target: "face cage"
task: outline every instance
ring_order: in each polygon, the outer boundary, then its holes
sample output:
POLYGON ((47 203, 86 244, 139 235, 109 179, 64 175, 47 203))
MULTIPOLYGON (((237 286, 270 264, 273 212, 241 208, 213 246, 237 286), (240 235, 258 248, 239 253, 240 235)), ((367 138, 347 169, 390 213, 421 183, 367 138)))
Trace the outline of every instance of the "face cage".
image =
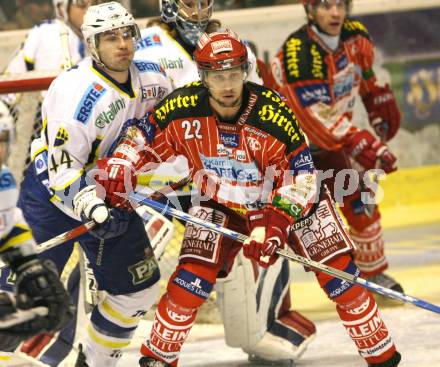
POLYGON ((106 66, 102 61, 99 55, 98 48, 99 43, 98 36, 102 33, 126 27, 130 27, 132 35, 134 48, 136 49, 137 44, 141 38, 140 30, 137 24, 133 24, 128 26, 123 25, 119 27, 108 29, 102 32, 97 33, 90 37, 87 41, 88 46, 92 59, 96 62, 101 66, 106 67, 106 66))
MULTIPOLYGON (((185 15, 192 13, 192 8, 186 7, 186 5, 179 0, 164 0, 162 3, 161 14, 163 21, 174 25, 179 34, 186 43, 193 47, 195 47, 200 36, 204 33, 206 29, 212 14, 213 0, 209 0, 210 2, 206 8, 197 10, 198 20, 190 20, 185 15), (204 11, 207 15, 202 18, 201 15, 204 11)), ((198 0, 199 8, 202 0, 198 0)))
POLYGON ((230 70, 236 68, 241 67, 242 70, 244 74, 243 81, 243 83, 245 83, 249 75, 250 66, 250 62, 246 62, 241 65, 238 66, 228 67, 216 69, 203 69, 199 68, 198 71, 200 79, 205 87, 209 89, 209 88, 206 82, 206 75, 210 72, 220 71, 225 70, 230 70))

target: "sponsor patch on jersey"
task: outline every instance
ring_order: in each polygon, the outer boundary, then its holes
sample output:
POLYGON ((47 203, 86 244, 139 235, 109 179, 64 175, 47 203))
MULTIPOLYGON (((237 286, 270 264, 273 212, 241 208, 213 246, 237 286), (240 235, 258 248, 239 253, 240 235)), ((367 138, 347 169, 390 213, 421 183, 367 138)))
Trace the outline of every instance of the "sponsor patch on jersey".
POLYGON ((345 68, 348 64, 348 59, 344 53, 343 55, 336 60, 336 66, 338 71, 339 71, 345 68))
POLYGON ((314 170, 314 166, 311 154, 309 148, 306 148, 300 152, 293 157, 290 161, 290 168, 291 174, 295 176, 299 174, 300 172, 304 173, 306 172, 311 174, 314 170))
POLYGON ((296 95, 299 97, 300 102, 302 106, 307 107, 314 104, 319 102, 327 104, 331 104, 330 90, 328 84, 324 83, 318 83, 320 84, 315 84, 307 86, 299 87, 295 88, 296 95))
POLYGON ((99 128, 103 128, 107 125, 111 124, 114 120, 117 114, 126 107, 125 101, 123 98, 119 98, 119 99, 110 103, 106 110, 105 110, 100 113, 95 121, 95 125, 99 128))
POLYGON ((239 161, 245 161, 246 159, 246 154, 244 150, 237 150, 236 153, 236 159, 239 161))
POLYGON ((350 94, 353 88, 355 80, 355 76, 353 73, 349 73, 338 78, 336 78, 335 83, 333 87, 334 94, 336 98, 340 98, 350 94))
POLYGON ((252 137, 246 137, 247 146, 248 146, 250 150, 255 151, 253 152, 261 150, 261 144, 256 138, 252 137))
POLYGON ((206 280, 200 277, 195 274, 184 269, 180 269, 178 273, 173 280, 173 283, 179 287, 190 292, 191 293, 196 296, 203 299, 207 299, 213 287, 213 284, 206 280))
POLYGON ((184 67, 183 63, 183 59, 179 57, 180 58, 175 59, 161 58, 158 60, 161 66, 165 69, 183 69, 184 67))
POLYGON ((239 135, 237 134, 222 132, 220 132, 220 140, 225 147, 231 147, 235 148, 238 147, 239 143, 239 135))
POLYGON ((163 99, 167 93, 169 91, 168 90, 157 84, 153 84, 151 85, 143 86, 142 89, 142 100, 150 100, 155 99, 159 101, 163 99))
POLYGON ((150 256, 135 264, 129 267, 128 266, 128 270, 132 275, 132 281, 134 285, 139 284, 148 280, 153 276, 158 268, 158 264, 154 256, 150 256))
POLYGON ((68 141, 69 137, 69 135, 67 131, 62 127, 61 126, 56 135, 56 137, 54 143, 54 147, 59 147, 63 145, 68 141))
POLYGON ((259 178, 259 171, 257 167, 254 162, 245 163, 237 161, 228 157, 205 157, 204 155, 200 154, 201 161, 205 169, 215 172, 218 176, 240 182, 256 182, 259 178))
POLYGON ((285 61, 285 66, 289 77, 294 78, 299 78, 300 76, 299 55, 302 45, 302 41, 297 38, 291 38, 286 42, 285 47, 285 52, 284 50, 286 56, 285 61))
POLYGON ((4 191, 16 188, 16 182, 10 171, 5 169, 1 171, 0 178, 0 191, 4 191))
POLYGON ((74 118, 84 124, 87 123, 91 115, 92 110, 102 96, 105 94, 106 90, 103 86, 95 82, 88 87, 81 100, 74 114, 74 118))
POLYGON ((140 72, 149 72, 147 71, 159 73, 165 75, 165 72, 161 65, 157 63, 152 62, 148 61, 144 61, 134 60, 133 62, 139 71, 140 72))
POLYGON ((43 151, 36 156, 34 160, 34 164, 36 172, 37 176, 38 175, 43 172, 47 171, 48 167, 47 160, 47 151, 43 151))
POLYGON ((162 46, 162 43, 159 34, 154 33, 147 36, 143 38, 139 41, 137 45, 136 50, 139 50, 151 47, 160 46, 162 46))

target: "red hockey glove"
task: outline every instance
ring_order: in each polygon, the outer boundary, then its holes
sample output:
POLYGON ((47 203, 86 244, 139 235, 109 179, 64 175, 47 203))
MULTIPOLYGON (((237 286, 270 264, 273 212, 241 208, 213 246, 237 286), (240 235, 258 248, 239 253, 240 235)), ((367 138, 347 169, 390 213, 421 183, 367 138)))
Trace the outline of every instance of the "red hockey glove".
POLYGON ((113 207, 118 207, 123 208, 129 206, 127 198, 127 194, 133 191, 136 186, 137 182, 136 172, 132 163, 124 159, 118 158, 104 158, 97 161, 97 167, 101 170, 100 174, 95 176, 95 180, 101 185, 103 186, 106 192, 106 200, 107 204, 113 207))
POLYGON ((383 141, 389 141, 397 132, 400 126, 401 116, 395 97, 388 84, 383 87, 378 87, 365 96, 363 99, 364 104, 368 114, 371 126, 373 127, 378 137, 383 141))
POLYGON ((391 152, 388 147, 376 139, 371 133, 366 130, 361 130, 351 136, 351 138, 345 147, 347 153, 366 169, 372 169, 377 168, 382 169, 387 173, 394 172, 397 168, 395 164, 397 158, 391 152))
POLYGON ((267 208, 262 210, 251 212, 248 218, 248 224, 250 236, 243 244, 243 253, 245 257, 256 260, 260 266, 266 268, 271 265, 277 260, 278 256, 276 252, 279 248, 283 248, 286 241, 289 224, 288 220, 283 216, 272 209, 267 208))

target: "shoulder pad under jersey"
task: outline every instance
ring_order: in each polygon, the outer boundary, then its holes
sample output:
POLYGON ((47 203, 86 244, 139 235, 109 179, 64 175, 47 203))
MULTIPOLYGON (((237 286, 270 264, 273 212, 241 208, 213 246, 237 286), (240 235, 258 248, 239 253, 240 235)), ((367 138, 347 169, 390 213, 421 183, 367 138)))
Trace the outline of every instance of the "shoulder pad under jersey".
POLYGON ((293 83, 302 80, 322 80, 326 78, 327 74, 327 66, 324 61, 326 53, 319 44, 310 38, 307 31, 307 26, 304 26, 297 31, 291 34, 283 44, 283 52, 284 56, 283 61, 283 67, 285 71, 286 78, 288 83, 293 83))
POLYGON ((208 92, 201 82, 196 82, 185 85, 187 86, 176 89, 159 103, 154 110, 154 117, 159 126, 162 130, 173 120, 194 117, 204 117, 208 116, 212 113, 208 104, 208 92))
POLYGON ((246 122, 249 125, 254 126, 274 137, 286 145, 287 149, 286 153, 289 153, 299 147, 304 141, 303 131, 299 128, 299 124, 295 115, 278 94, 274 91, 263 86, 252 83, 247 83, 247 87, 251 94, 251 99, 253 94, 257 96, 257 102, 246 122))
POLYGON ((341 33, 341 40, 344 41, 350 38, 350 37, 361 36, 366 38, 369 40, 371 40, 369 33, 366 27, 359 21, 352 19, 346 19, 344 22, 341 33))

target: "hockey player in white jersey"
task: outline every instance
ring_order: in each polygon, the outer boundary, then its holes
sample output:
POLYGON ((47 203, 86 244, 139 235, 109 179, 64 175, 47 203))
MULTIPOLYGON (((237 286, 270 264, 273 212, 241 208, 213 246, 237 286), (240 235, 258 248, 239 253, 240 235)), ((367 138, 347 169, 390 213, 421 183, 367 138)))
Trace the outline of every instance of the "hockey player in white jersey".
POLYGON ((72 64, 76 64, 86 56, 86 46, 83 40, 80 28, 81 27, 84 15, 90 5, 97 1, 89 0, 53 0, 54 7, 57 15, 56 19, 49 20, 31 29, 23 44, 8 64, 4 72, 12 74, 17 73, 22 73, 33 70, 45 70, 58 71, 62 70, 64 57, 62 33, 67 32, 67 44, 69 54, 72 64))
MULTIPOLYGON (((20 74, 30 71, 52 71, 56 73, 81 61, 86 55, 86 46, 80 28, 83 22, 84 15, 90 5, 99 3, 101 0, 52 0, 57 17, 32 28, 20 48, 12 58, 5 69, 5 73, 12 74, 20 74)), ((56 336, 43 334, 26 341, 21 347, 21 351, 35 357, 49 344, 53 346, 42 353, 49 355, 49 359, 58 359, 60 355, 65 355, 69 349, 69 345, 73 342, 75 323, 70 324, 72 331, 63 336, 63 341, 57 340, 56 336), (57 357, 50 357, 53 353, 57 357), (59 351, 65 348, 65 352, 59 351)), ((78 306, 79 264, 69 267, 69 272, 64 272, 67 287, 75 305, 78 306)), ((25 150, 30 145, 31 141, 39 136, 42 125, 40 106, 33 121, 26 127, 32 129, 25 150)), ((8 107, 12 115, 19 106, 15 106, 15 95, 10 94, 2 97, 0 104, 8 107)), ((9 269, 3 267, 0 271, 0 288, 10 287, 5 280, 9 278, 9 269)), ((15 162, 19 167, 26 166, 30 163, 30 151, 20 163, 15 162)))
POLYGON ((14 137, 13 121, 4 107, 0 107, 0 258, 12 269, 16 276, 15 288, 11 289, 14 293, 0 292, 0 352, 13 352, 18 343, 31 336, 44 331, 57 331, 66 325, 72 315, 70 298, 62 284, 52 261, 48 260, 42 261, 36 257, 35 244, 31 231, 24 219, 21 211, 16 205, 18 197, 18 191, 15 179, 5 164, 8 154, 10 145, 14 137), (26 319, 19 314, 19 310, 26 310, 31 317, 34 311, 34 316, 26 319))
MULTIPOLYGON (((314 336, 316 331, 314 323, 290 308, 290 273, 288 260, 279 261, 273 266, 261 272, 255 281, 254 274, 256 267, 240 253, 228 278, 219 281, 216 286, 220 309, 224 323, 226 343, 230 346, 242 348, 252 359, 265 360, 278 364, 298 359, 314 336)), ((176 88, 199 79, 198 70, 192 56, 199 38, 203 32, 214 32, 222 26, 219 21, 211 19, 214 0, 161 0, 161 17, 152 20, 147 28, 141 30, 142 39, 138 44, 136 55, 152 58, 166 70, 176 88)), ((248 80, 262 85, 257 68, 255 56, 248 47, 248 51, 250 67, 248 80)), ((177 165, 168 167, 168 175, 187 175, 186 171, 181 169, 182 162, 178 161, 177 165)), ((181 202, 184 207, 185 199, 181 202)))
MULTIPOLYGON (((86 58, 74 67, 63 73, 53 82, 44 100, 42 111, 44 127, 40 137, 32 143, 32 163, 27 170, 22 186, 19 203, 38 243, 92 219, 99 223, 97 228, 78 239, 92 266, 99 288, 108 295, 91 313, 91 322, 87 329, 84 352, 85 360, 77 363, 83 366, 114 366, 122 354, 121 350, 128 345, 141 317, 146 313, 155 300, 160 273, 140 217, 133 212, 121 209, 110 210, 101 198, 89 169, 97 159, 105 157, 119 134, 133 124, 141 123, 143 115, 171 90, 171 84, 158 64, 140 59, 133 60, 135 45, 140 36, 139 30, 132 16, 119 3, 111 2, 90 7, 85 15, 82 29, 91 58, 86 58)), ((52 258, 61 272, 73 248, 72 241, 45 252, 41 256, 52 258)), ((72 346, 63 349, 59 344, 50 357, 47 353, 39 359, 52 366, 59 366, 72 346)), ((63 329, 59 336, 60 341, 66 336, 63 329)))

